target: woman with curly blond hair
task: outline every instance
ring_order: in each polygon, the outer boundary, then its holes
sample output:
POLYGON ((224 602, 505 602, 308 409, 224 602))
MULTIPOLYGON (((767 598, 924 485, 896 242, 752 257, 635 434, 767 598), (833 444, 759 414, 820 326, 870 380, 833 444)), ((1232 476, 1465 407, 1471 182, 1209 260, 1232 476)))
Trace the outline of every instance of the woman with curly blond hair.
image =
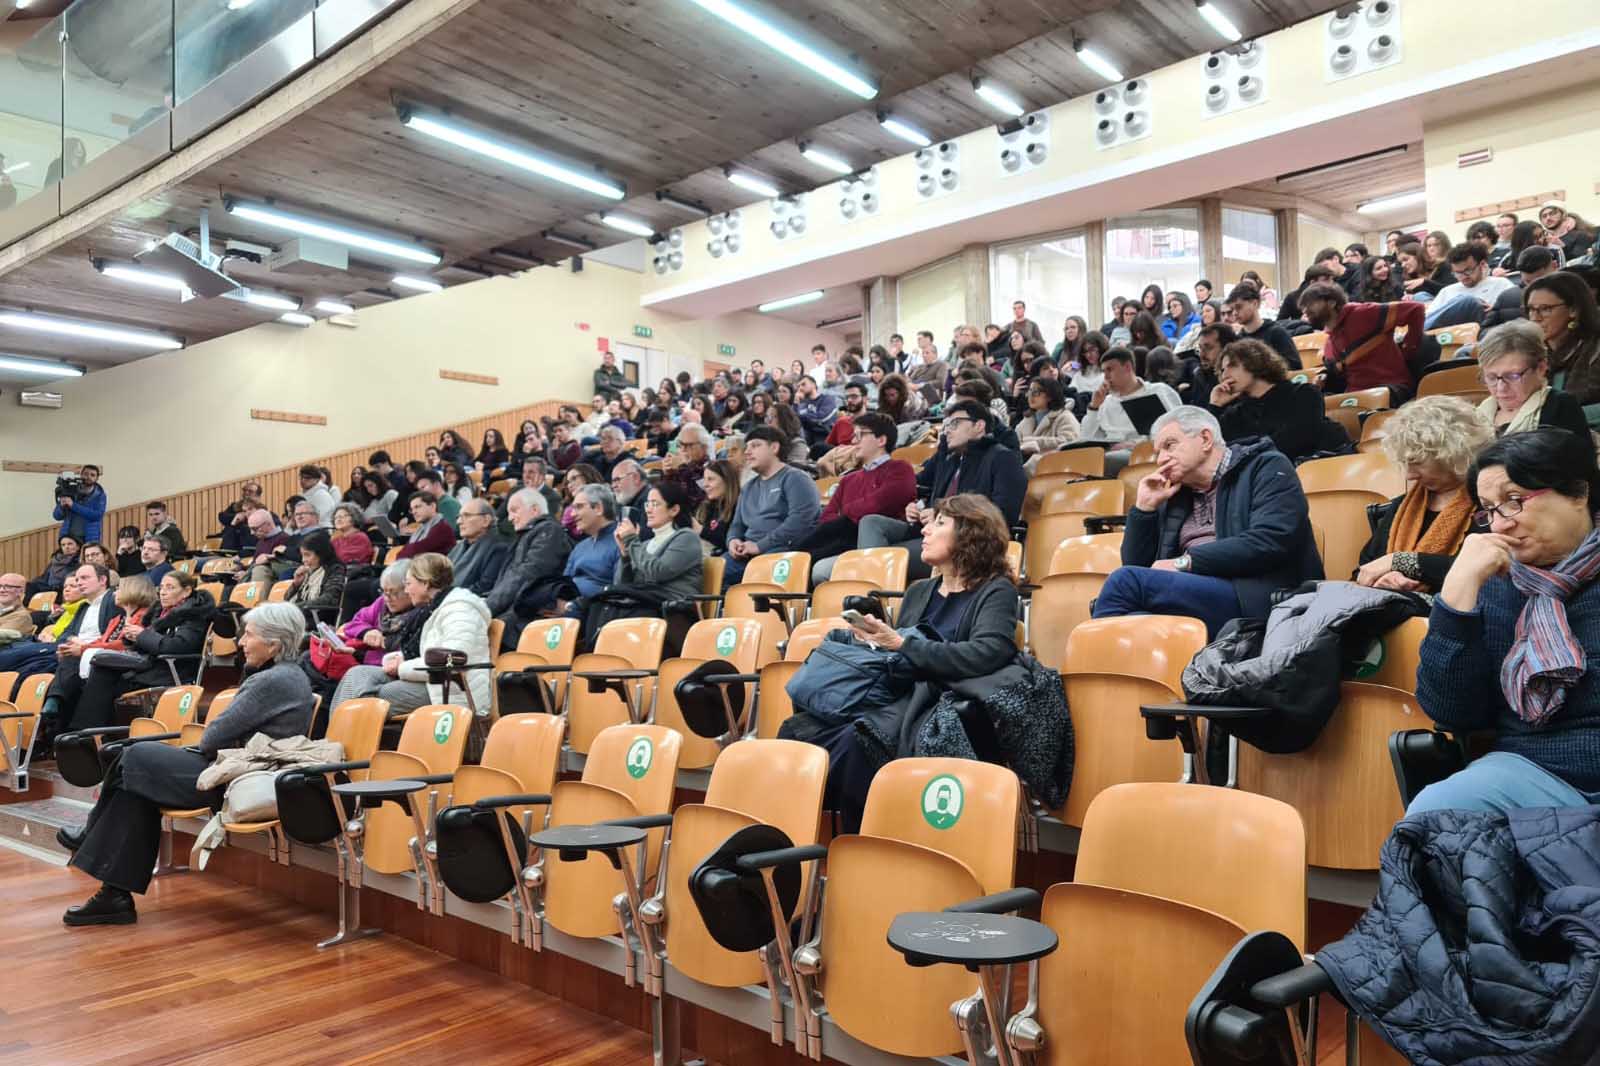
POLYGON ((1468 402, 1457 397, 1440 395, 1418 399, 1397 410, 1386 425, 1382 448, 1391 460, 1406 469, 1409 486, 1404 495, 1367 509, 1373 535, 1359 557, 1360 566, 1353 576, 1359 584, 1402 591, 1438 592, 1468 533, 1486 531, 1474 523, 1475 506, 1464 480, 1474 458, 1495 436, 1487 419, 1468 402))

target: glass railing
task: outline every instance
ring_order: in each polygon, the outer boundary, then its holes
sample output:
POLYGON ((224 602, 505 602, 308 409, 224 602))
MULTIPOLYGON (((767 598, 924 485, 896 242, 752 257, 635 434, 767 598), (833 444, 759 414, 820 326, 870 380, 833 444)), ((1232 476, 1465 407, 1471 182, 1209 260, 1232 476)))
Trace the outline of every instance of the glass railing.
POLYGON ((62 55, 59 40, 63 20, 59 17, 45 24, 45 29, 13 51, 0 51, 0 246, 53 218, 60 212, 58 187, 63 166, 62 85, 62 55))
POLYGON ((246 108, 355 32, 405 0, 79 0, 20 43, 0 35, 0 248, 122 182, 246 108))

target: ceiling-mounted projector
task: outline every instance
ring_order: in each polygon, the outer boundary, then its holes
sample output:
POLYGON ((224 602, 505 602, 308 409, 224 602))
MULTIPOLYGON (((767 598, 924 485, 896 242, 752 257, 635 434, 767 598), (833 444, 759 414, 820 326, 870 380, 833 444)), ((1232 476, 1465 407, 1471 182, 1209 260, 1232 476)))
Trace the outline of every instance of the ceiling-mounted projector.
POLYGON ((135 255, 133 259, 140 264, 181 279, 197 296, 215 297, 240 289, 240 285, 220 270, 221 258, 180 233, 171 232, 161 241, 135 255))

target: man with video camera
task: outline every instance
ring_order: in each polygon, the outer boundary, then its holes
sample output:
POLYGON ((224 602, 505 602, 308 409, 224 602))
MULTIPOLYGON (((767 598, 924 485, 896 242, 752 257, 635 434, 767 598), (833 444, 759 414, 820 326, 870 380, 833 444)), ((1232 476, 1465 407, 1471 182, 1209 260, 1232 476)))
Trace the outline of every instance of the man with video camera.
POLYGON ((81 545, 101 540, 102 519, 108 506, 106 492, 98 483, 100 468, 93 464, 85 464, 78 473, 64 472, 58 476, 55 486, 56 505, 52 518, 61 522, 59 536, 72 536, 78 538, 81 545))

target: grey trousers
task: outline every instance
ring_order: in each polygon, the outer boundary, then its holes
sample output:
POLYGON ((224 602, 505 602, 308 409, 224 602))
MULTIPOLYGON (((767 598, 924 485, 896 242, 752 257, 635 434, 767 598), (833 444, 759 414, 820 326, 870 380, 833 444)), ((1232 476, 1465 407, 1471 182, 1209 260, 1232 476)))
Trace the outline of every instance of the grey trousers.
POLYGON ((921 527, 913 525, 902 520, 880 515, 867 515, 859 523, 858 549, 891 546, 902 546, 909 549, 908 580, 920 580, 931 576, 931 568, 921 559, 921 527))
POLYGON ((333 710, 346 700, 375 695, 389 702, 391 714, 408 712, 431 703, 428 687, 425 683, 390 678, 383 668, 378 666, 358 665, 350 669, 338 683, 332 701, 333 710))
POLYGON ((143 893, 148 887, 159 852, 162 808, 220 807, 223 790, 197 791, 194 782, 211 761, 199 752, 154 741, 132 744, 113 762, 102 784, 100 795, 88 818, 84 842, 74 855, 70 864, 108 885, 131 892, 143 893))

